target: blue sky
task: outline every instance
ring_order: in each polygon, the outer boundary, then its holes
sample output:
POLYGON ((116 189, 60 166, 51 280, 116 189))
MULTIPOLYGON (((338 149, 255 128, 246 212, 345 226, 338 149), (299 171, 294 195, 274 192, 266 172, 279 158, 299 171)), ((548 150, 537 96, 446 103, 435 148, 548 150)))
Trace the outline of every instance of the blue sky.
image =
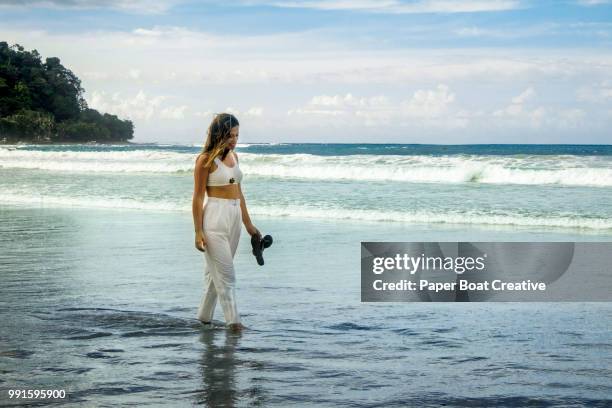
POLYGON ((0 1, 0 40, 37 50, 44 56, 57 56, 81 78, 90 107, 134 120, 137 142, 200 144, 214 112, 233 111, 241 121, 241 142, 550 143, 610 143, 612 139, 612 1, 596 0, 531 1, 527 0, 421 0, 243 1, 229 2, 162 0, 92 0, 0 1))

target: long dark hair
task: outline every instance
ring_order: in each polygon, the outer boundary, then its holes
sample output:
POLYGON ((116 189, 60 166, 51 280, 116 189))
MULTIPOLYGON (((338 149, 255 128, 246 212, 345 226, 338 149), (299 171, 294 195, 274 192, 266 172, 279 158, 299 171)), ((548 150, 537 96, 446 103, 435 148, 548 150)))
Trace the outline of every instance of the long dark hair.
POLYGON ((233 127, 239 126, 239 122, 233 114, 229 113, 220 113, 215 116, 209 126, 207 134, 207 138, 203 148, 202 153, 206 153, 208 156, 203 166, 208 168, 216 156, 221 155, 221 160, 224 160, 229 151, 229 142, 230 132, 233 127))

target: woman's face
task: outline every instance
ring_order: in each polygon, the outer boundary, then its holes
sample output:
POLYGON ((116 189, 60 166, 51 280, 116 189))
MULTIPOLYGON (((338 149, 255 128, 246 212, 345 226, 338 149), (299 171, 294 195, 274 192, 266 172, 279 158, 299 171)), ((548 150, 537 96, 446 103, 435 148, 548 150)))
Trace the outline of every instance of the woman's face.
POLYGON ((239 126, 236 126, 231 129, 230 134, 228 139, 229 147, 232 151, 236 147, 239 135, 239 126))

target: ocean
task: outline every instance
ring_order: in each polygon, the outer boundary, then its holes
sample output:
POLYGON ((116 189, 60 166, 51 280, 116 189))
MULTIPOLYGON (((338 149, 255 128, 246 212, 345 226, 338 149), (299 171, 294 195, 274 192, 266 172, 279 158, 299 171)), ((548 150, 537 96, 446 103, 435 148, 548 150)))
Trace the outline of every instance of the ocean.
MULTIPOLYGON (((461 224, 467 227, 495 226, 532 227, 550 230, 568 228, 578 233, 612 234, 612 150, 612 146, 516 145, 429 146, 425 145, 391 145, 249 144, 237 148, 246 177, 243 187, 253 215, 301 219, 342 219, 364 222, 403 223, 461 224)), ((16 205, 124 209, 182 212, 190 211, 194 160, 201 148, 196 146, 147 145, 125 146, 52 146, 0 147, 2 173, 0 203, 16 205)))
POLYGON ((225 331, 220 306, 216 307, 214 328, 204 328, 194 319, 203 289, 204 256, 194 248, 191 209, 194 162, 202 146, 162 145, 34 145, 0 146, 0 314, 0 402, 6 406, 26 403, 7 398, 9 389, 65 389, 67 405, 335 406, 609 406, 612 402, 612 304, 604 303, 360 303, 360 241, 611 241, 612 233, 612 145, 464 145, 336 144, 240 144, 237 149, 244 178, 242 187, 252 219, 263 234, 272 234, 275 244, 264 253, 265 266, 257 266, 245 229, 236 256, 238 310, 247 329, 239 335, 225 331))

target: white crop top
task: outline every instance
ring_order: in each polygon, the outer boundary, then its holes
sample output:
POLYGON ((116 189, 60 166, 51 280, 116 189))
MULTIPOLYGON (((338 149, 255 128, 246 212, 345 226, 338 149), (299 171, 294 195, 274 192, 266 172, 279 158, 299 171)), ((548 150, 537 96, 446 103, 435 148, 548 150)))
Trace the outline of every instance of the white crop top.
POLYGON ((217 166, 216 170, 208 175, 207 186, 222 186, 241 183, 242 178, 243 174, 239 167, 237 159, 233 152, 235 164, 233 167, 229 167, 222 162, 218 157, 213 158, 217 166))

